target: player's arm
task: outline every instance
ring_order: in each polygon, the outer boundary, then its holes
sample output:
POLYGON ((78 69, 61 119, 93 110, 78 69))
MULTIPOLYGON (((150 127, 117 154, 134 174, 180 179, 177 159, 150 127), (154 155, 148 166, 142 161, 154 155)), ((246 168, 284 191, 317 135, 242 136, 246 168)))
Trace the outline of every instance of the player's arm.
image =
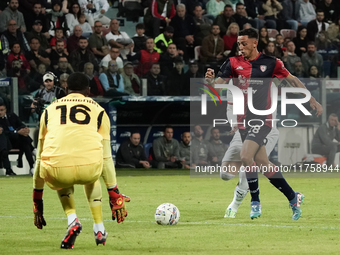
POLYGON ((46 133, 46 127, 47 123, 48 113, 47 108, 43 113, 40 120, 39 137, 39 138, 36 157, 36 161, 33 179, 33 206, 34 220, 34 224, 38 229, 42 229, 44 225, 45 226, 46 226, 46 222, 43 216, 43 198, 42 200, 43 195, 44 181, 40 176, 40 167, 41 155, 44 143, 44 141, 46 133))
POLYGON ((130 198, 120 193, 118 189, 115 168, 113 163, 111 151, 110 132, 110 122, 108 117, 104 110, 98 115, 98 132, 103 138, 102 142, 103 148, 103 167, 102 176, 106 185, 109 196, 110 202, 110 206, 112 213, 112 218, 113 220, 117 219, 118 224, 123 221, 127 215, 126 207, 125 206, 125 202, 129 202, 130 198))
MULTIPOLYGON (((286 79, 293 87, 307 89, 303 83, 295 76, 289 73, 289 74, 286 79)), ((319 104, 313 96, 311 96, 310 101, 310 105, 313 110, 316 110, 316 115, 319 116, 321 115, 323 111, 323 107, 319 104)))
MULTIPOLYGON (((230 60, 227 60, 227 61, 223 63, 217 76, 219 77, 215 80, 215 76, 214 69, 208 68, 206 74, 205 73, 205 78, 208 84, 214 87, 215 87, 216 84, 224 84, 228 82, 229 82, 229 78, 232 77, 232 71, 231 64, 230 60)), ((220 93, 222 89, 223 88, 215 88, 218 94, 219 93, 220 93)))

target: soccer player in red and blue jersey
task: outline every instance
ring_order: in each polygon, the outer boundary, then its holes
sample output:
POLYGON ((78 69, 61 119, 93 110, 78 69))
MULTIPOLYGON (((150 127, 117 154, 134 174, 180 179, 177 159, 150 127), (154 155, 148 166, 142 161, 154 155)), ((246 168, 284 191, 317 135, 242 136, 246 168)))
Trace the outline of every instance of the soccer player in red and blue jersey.
MULTIPOLYGON (((237 82, 233 84, 245 91, 249 87, 257 91, 253 95, 253 104, 255 109, 260 110, 265 110, 271 108, 271 94, 270 89, 272 78, 287 79, 292 86, 306 89, 299 79, 289 73, 279 59, 267 56, 257 51, 258 37, 258 32, 254 29, 250 28, 240 32, 237 40, 239 49, 242 55, 229 58, 221 67, 215 84, 222 84, 226 83, 226 79, 233 78, 237 78, 237 82)), ((242 163, 250 171, 247 171, 248 184, 252 198, 251 201, 251 211, 250 216, 252 219, 261 216, 261 208, 259 196, 258 180, 257 171, 251 171, 252 167, 256 165, 266 167, 266 169, 274 169, 274 171, 268 171, 265 175, 275 187, 283 193, 288 199, 293 211, 292 219, 297 220, 301 217, 301 211, 300 206, 303 199, 303 195, 293 190, 283 177, 281 171, 276 171, 275 167, 268 159, 264 145, 265 145, 266 137, 271 130, 272 122, 264 119, 271 119, 270 116, 262 116, 256 115, 249 111, 248 106, 245 104, 245 115, 238 117, 238 122, 245 120, 245 123, 252 119, 262 120, 264 125, 259 124, 261 121, 257 124, 253 121, 251 126, 239 126, 239 128, 243 144, 240 155, 242 163)), ((318 117, 322 112, 322 106, 311 96, 310 103, 311 108, 316 110, 318 117)), ((208 69, 205 77, 209 80, 216 78, 212 69, 208 69)))

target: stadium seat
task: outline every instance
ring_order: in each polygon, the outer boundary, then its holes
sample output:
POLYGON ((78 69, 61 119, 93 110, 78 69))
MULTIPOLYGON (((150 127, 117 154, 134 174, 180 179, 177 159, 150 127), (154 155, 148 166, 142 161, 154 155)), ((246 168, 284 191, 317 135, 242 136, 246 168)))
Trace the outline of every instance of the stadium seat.
POLYGON ((197 46, 194 48, 195 60, 197 60, 198 62, 199 59, 201 46, 197 46))
POLYGON ((287 38, 287 37, 292 39, 296 37, 296 32, 295 30, 287 29, 282 29, 281 28, 280 33, 283 37, 284 39, 287 38))
POLYGON ((274 38, 275 40, 276 35, 280 33, 275 29, 267 29, 268 33, 268 37, 270 38, 274 38))
POLYGON ((144 146, 144 150, 147 158, 149 158, 150 150, 151 146, 152 148, 152 143, 146 143, 144 146))

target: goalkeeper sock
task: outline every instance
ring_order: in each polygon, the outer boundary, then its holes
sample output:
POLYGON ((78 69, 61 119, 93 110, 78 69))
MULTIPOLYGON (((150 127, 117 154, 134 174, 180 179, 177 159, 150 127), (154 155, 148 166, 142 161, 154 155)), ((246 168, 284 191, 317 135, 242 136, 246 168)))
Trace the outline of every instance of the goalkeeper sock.
POLYGON ((97 234, 99 231, 103 233, 105 232, 105 228, 104 227, 103 222, 99 223, 94 223, 93 226, 93 231, 97 234))
POLYGON ((233 200, 229 206, 227 207, 230 208, 234 211, 237 212, 237 211, 243 200, 247 194, 248 191, 247 190, 243 190, 237 185, 235 188, 234 192, 234 196, 233 200))
POLYGON ((72 213, 69 215, 67 215, 68 223, 68 227, 76 218, 77 220, 77 216, 76 213, 72 213))

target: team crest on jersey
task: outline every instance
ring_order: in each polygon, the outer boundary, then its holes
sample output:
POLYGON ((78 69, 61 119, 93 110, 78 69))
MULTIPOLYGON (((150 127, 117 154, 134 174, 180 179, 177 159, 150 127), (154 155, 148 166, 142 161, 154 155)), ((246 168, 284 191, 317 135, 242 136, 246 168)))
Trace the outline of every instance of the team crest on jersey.
POLYGON ((261 71, 264 72, 267 70, 267 66, 265 65, 261 65, 260 68, 261 71))

